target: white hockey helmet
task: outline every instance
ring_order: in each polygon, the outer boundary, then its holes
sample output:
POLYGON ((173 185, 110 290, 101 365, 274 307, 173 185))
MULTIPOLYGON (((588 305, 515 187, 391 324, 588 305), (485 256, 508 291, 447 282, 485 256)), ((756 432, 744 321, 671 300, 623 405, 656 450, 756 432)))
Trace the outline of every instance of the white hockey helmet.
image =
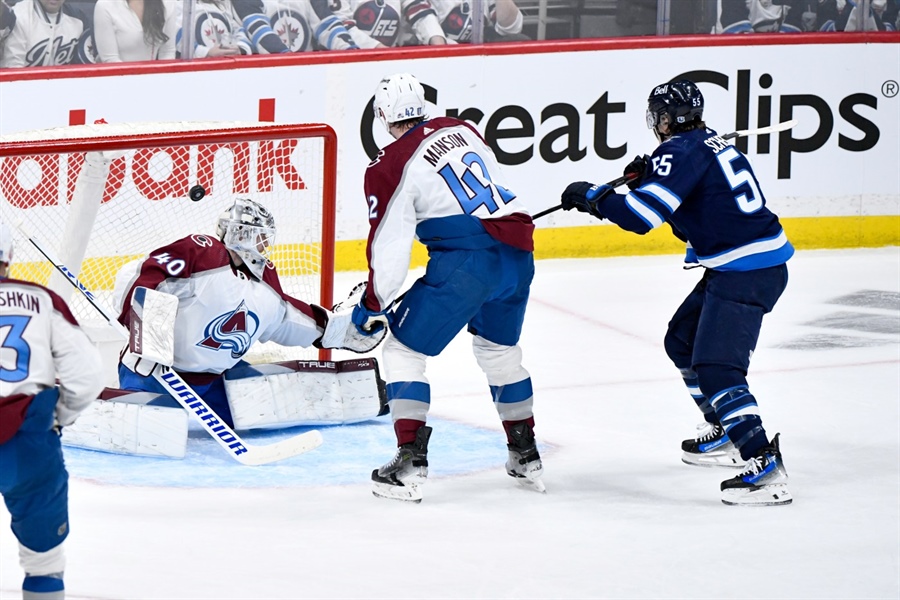
POLYGON ((276 230, 274 218, 270 212, 260 204, 250 199, 237 198, 233 205, 219 216, 216 227, 216 234, 229 250, 237 254, 255 276, 261 280, 266 267, 271 265, 269 252, 274 243, 276 230))
POLYGON ((406 73, 400 73, 382 79, 376 88, 373 105, 375 115, 389 131, 389 125, 397 122, 426 117, 425 108, 426 104, 424 88, 413 75, 406 73))
POLYGON ((12 263, 13 257, 13 238, 11 230, 6 223, 0 223, 0 263, 4 264, 8 264, 12 263))

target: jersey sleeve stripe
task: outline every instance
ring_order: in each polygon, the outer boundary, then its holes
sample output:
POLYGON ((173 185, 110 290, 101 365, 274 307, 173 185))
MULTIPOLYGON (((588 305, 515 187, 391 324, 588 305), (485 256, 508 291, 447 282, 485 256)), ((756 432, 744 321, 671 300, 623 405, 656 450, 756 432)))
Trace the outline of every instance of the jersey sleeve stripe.
POLYGON ((670 190, 656 183, 652 183, 639 188, 641 192, 645 192, 658 200, 663 204, 669 208, 670 212, 674 212, 681 206, 682 200, 670 190))
POLYGON ((628 193, 625 197, 625 202, 629 209, 637 215, 642 220, 648 224, 651 229, 661 226, 664 222, 662 216, 632 193, 628 193))

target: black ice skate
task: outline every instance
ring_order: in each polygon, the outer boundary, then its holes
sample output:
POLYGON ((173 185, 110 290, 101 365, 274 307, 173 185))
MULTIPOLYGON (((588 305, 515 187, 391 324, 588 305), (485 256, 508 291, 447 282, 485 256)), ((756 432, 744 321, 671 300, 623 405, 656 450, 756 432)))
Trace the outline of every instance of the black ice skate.
POLYGON ((422 500, 421 485, 425 483, 428 471, 427 452, 427 446, 432 431, 432 427, 424 426, 417 431, 415 442, 401 445, 391 461, 372 472, 373 494, 378 497, 418 503, 422 500))
POLYGON ((732 467, 743 467, 745 462, 721 425, 704 422, 697 426, 698 432, 695 439, 682 441, 682 460, 685 464, 707 467, 719 466, 732 467))
POLYGON ((792 503, 792 497, 787 487, 788 476, 784 466, 779 444, 780 434, 776 434, 768 446, 762 448, 746 464, 745 470, 739 475, 721 483, 722 502, 728 505, 757 506, 786 505, 792 503))
POLYGON ((543 473, 542 462, 536 444, 533 432, 529 424, 522 422, 510 427, 510 436, 513 440, 513 444, 508 444, 509 456, 506 465, 507 473, 514 478, 525 488, 541 493, 545 492, 546 488, 541 478, 543 473))

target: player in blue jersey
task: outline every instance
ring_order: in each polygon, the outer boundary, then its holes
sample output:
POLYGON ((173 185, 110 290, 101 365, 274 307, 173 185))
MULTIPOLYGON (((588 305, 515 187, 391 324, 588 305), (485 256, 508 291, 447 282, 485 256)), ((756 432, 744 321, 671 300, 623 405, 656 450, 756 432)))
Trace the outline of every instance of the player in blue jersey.
POLYGON ((626 230, 642 235, 668 221, 676 235, 687 243, 687 261, 706 267, 703 277, 674 314, 665 337, 665 350, 674 363, 706 420, 696 438, 682 443, 684 463, 705 466, 735 466, 745 468, 739 475, 721 483, 722 499, 726 504, 779 505, 792 502, 777 435, 770 441, 764 430, 757 403, 745 379, 765 314, 771 311, 787 285, 788 276, 786 262, 794 252, 776 216, 769 209, 748 159, 703 122, 704 99, 692 81, 680 80, 656 86, 648 98, 647 123, 661 143, 650 157, 638 157, 624 169, 632 177, 629 194, 616 194, 611 186, 579 182, 571 183, 562 194, 562 205, 565 210, 575 209, 612 222, 626 230))

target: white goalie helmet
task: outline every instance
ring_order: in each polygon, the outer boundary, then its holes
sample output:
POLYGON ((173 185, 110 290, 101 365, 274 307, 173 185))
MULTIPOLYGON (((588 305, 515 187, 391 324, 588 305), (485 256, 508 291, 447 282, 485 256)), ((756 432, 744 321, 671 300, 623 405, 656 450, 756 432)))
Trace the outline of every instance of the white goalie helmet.
POLYGON ((258 279, 262 279, 265 268, 272 265, 268 253, 274 245, 276 231, 274 217, 266 208, 253 200, 237 198, 233 205, 219 216, 216 227, 216 234, 228 249, 236 253, 258 279))
POLYGON ((0 223, 0 263, 4 264, 8 264, 12 263, 13 257, 13 239, 11 230, 6 223, 0 223))
POLYGON ((383 78, 379 83, 374 96, 373 108, 375 115, 389 131, 390 124, 402 121, 419 118, 426 118, 425 108, 426 104, 424 88, 412 74, 402 73, 383 78))

